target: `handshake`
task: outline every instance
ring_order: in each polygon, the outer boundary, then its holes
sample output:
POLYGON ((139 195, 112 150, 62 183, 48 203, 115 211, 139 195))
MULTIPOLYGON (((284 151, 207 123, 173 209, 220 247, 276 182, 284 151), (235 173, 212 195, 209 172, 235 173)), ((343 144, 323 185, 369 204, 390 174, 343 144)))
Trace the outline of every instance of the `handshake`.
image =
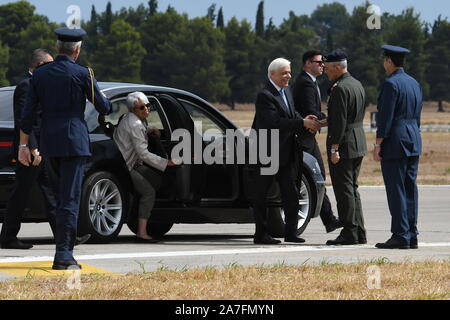
POLYGON ((317 116, 313 115, 309 115, 303 119, 304 126, 310 133, 314 133, 316 132, 323 127, 326 127, 328 124, 326 119, 322 120, 318 120, 317 116))

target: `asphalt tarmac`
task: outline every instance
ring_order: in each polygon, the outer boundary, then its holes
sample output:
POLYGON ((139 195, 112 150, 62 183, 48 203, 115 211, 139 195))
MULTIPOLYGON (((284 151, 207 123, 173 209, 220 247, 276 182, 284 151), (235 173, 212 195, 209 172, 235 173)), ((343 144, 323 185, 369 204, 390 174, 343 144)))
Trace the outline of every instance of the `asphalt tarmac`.
MULTIPOLYGON (((363 261, 404 261, 443 260, 450 261, 450 186, 419 186, 419 250, 381 250, 374 247, 375 243, 386 241, 390 236, 390 219, 384 187, 361 187, 360 190, 368 235, 368 244, 351 246, 325 246, 326 241, 337 237, 339 230, 327 235, 319 217, 312 220, 302 236, 307 240, 305 244, 284 243, 274 246, 254 245, 252 236, 254 231, 254 224, 231 224, 175 225, 159 244, 138 244, 133 242, 133 235, 125 225, 117 240, 109 244, 85 244, 75 248, 75 256, 83 266, 82 273, 112 273, 149 272, 161 269, 182 270, 209 266, 221 268, 232 265, 269 265, 280 264, 291 265, 337 263, 353 263, 363 261)), ((23 224, 19 237, 35 246, 29 250, 8 250, 0 249, 0 280, 29 275, 59 275, 62 271, 52 271, 51 266, 54 250, 50 229, 46 223, 39 224, 23 224)), ((327 188, 334 208, 336 208, 332 188, 327 188)))

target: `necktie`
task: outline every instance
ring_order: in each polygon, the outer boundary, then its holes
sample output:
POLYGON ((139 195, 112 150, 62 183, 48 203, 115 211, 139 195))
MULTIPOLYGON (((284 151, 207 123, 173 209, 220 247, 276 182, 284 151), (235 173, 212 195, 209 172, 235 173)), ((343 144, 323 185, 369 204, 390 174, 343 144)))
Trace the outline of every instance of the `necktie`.
POLYGON ((321 100, 321 96, 320 89, 317 82, 318 81, 314 81, 315 86, 318 92, 319 98, 319 100, 321 100))
POLYGON ((283 87, 280 91, 280 93, 283 99, 285 106, 286 111, 290 114, 290 110, 289 105, 287 98, 285 94, 284 88, 283 87))

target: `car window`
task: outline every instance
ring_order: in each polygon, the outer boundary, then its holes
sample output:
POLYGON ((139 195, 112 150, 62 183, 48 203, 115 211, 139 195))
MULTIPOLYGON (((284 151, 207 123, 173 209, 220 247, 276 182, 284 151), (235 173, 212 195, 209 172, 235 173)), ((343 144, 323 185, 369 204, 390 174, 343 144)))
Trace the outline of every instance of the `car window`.
POLYGON ((157 107, 159 103, 156 98, 152 97, 148 97, 150 105, 151 105, 150 112, 149 116, 147 117, 147 121, 150 126, 155 127, 160 130, 164 129, 164 127, 160 116, 158 112, 158 108, 157 107))
POLYGON ((213 136, 217 138, 225 136, 225 132, 223 128, 206 112, 198 106, 190 102, 184 100, 180 100, 181 103, 190 115, 194 123, 195 127, 198 132, 202 134, 203 140, 210 141, 213 136))
POLYGON ((10 91, 0 91, 0 121, 12 121, 14 120, 13 109, 13 90, 8 90, 10 91))
MULTIPOLYGON (((109 122, 116 126, 117 126, 122 115, 128 112, 128 108, 126 104, 126 98, 121 98, 112 101, 112 110, 111 114, 105 116, 105 122, 109 122)), ((157 110, 158 101, 154 97, 148 96, 149 102, 151 106, 150 113, 147 119, 150 126, 155 127, 159 129, 164 129, 163 123, 157 110)))

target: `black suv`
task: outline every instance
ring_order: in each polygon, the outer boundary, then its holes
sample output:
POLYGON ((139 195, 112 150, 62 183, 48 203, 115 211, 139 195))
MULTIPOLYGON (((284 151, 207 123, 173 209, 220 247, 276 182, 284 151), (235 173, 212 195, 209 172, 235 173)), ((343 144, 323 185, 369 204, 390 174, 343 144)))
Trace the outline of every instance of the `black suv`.
MULTIPOLYGON (((137 225, 137 194, 133 189, 130 177, 124 161, 112 138, 112 133, 121 116, 128 111, 125 101, 129 92, 142 91, 147 95, 152 106, 148 122, 162 131, 161 141, 168 154, 178 142, 171 140, 173 130, 184 128, 192 134, 201 135, 202 148, 219 138, 224 138, 226 129, 235 129, 239 128, 208 102, 189 92, 170 88, 135 84, 117 83, 99 83, 100 88, 113 103, 113 112, 103 118, 99 116, 92 105, 88 102, 85 115, 90 134, 92 156, 88 164, 83 183, 79 225, 79 234, 92 233, 91 242, 107 242, 117 237, 124 222, 135 233, 137 225), (217 132, 212 135, 205 132, 217 132)), ((252 182, 255 172, 255 166, 240 164, 227 164, 224 160, 224 164, 185 164, 167 169, 162 187, 157 193, 157 200, 148 225, 149 234, 159 238, 169 231, 174 223, 253 223, 253 216, 251 208, 252 190, 252 182)), ((14 126, 12 105, 14 87, 0 88, 0 222, 4 216, 7 202, 15 180, 15 160, 11 152, 14 126)), ((302 234, 310 219, 319 216, 325 187, 316 159, 305 152, 303 176, 299 179, 300 204, 298 233, 302 234)), ((269 210, 273 236, 282 238, 284 230, 283 215, 278 186, 275 182, 268 195, 269 210)), ((44 222, 45 216, 42 195, 36 185, 33 187, 30 203, 24 215, 24 222, 44 222)))

